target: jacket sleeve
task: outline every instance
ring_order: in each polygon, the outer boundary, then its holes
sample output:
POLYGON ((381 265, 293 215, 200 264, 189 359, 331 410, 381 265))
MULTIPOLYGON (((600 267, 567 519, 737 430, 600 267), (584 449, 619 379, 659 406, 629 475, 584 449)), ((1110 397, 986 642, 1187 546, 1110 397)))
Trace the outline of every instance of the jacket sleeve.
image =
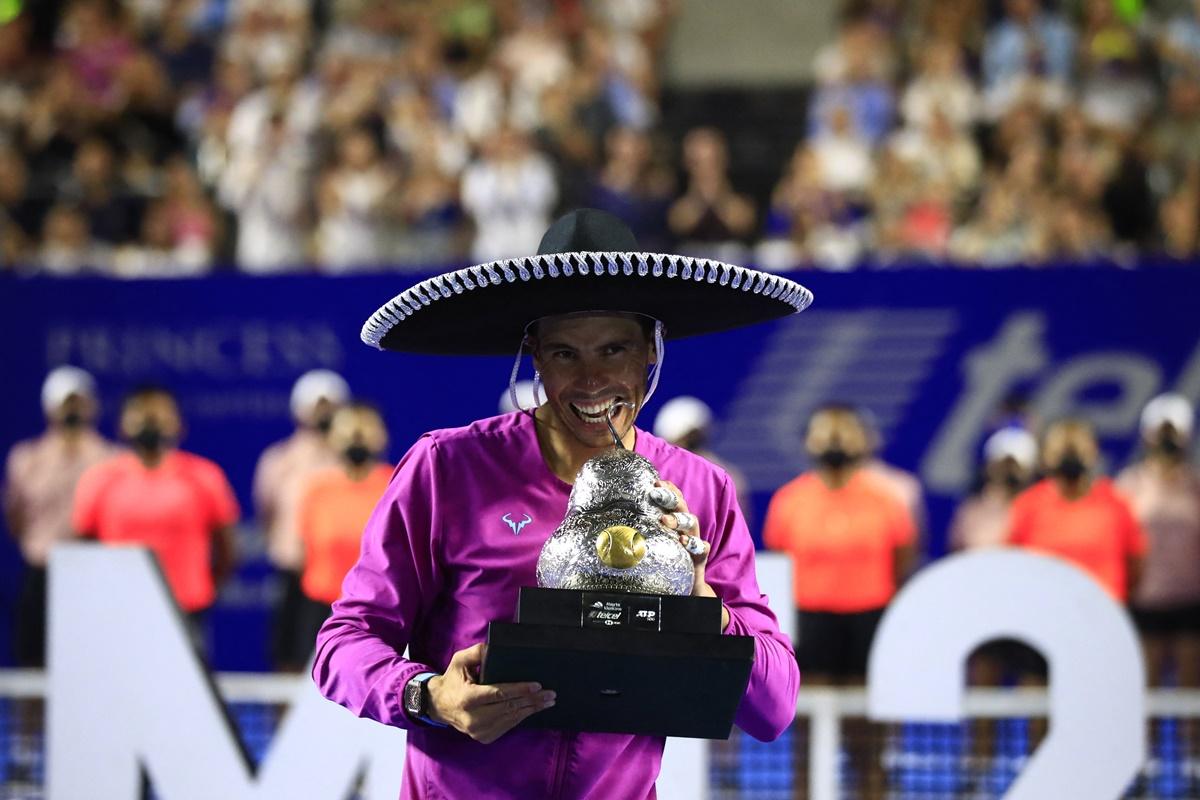
POLYGON ((712 545, 705 577, 729 611, 730 619, 726 634, 752 636, 755 641, 755 657, 748 685, 735 718, 735 723, 747 733, 761 741, 773 741, 789 727, 795 716, 800 674, 790 639, 780 631, 778 622, 758 586, 755 568, 755 548, 736 499, 736 492, 730 479, 722 474, 722 485, 714 506, 716 527, 706 537, 712 545))
POLYGON ((402 693, 404 685, 419 672, 439 670, 402 656, 442 587, 437 548, 437 504, 439 499, 436 444, 428 435, 419 440, 398 464, 385 494, 370 517, 364 533, 359 560, 344 579, 341 598, 334 603, 331 614, 318 635, 312 676, 324 696, 361 716, 405 729, 419 724, 403 712, 402 693))

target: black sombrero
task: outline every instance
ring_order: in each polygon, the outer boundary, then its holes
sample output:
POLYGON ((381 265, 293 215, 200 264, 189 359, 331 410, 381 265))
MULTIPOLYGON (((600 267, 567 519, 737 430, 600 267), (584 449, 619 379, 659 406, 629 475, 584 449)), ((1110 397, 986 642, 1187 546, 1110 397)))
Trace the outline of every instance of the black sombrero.
POLYGON ((726 330, 798 313, 812 304, 812 292, 792 280, 754 270, 707 259, 639 252, 631 231, 618 218, 599 210, 581 209, 562 216, 546 231, 536 256, 502 260, 461 269, 424 280, 387 302, 366 321, 361 336, 365 343, 380 349, 427 354, 482 355, 513 354, 519 347, 528 324, 543 317, 593 311, 616 311, 641 314, 663 322, 667 338, 673 339, 726 330))

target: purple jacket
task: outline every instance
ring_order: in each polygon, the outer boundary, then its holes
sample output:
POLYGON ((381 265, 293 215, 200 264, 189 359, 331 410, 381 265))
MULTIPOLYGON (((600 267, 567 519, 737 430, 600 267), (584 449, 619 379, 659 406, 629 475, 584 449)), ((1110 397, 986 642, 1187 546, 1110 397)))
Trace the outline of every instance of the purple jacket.
MULTIPOLYGON (((541 455, 532 418, 518 412, 424 435, 401 460, 388 489, 366 526, 360 559, 344 580, 343 592, 318 637, 313 676, 324 695, 362 716, 409 730, 402 798, 653 798, 664 742, 663 738, 610 734, 585 734, 516 729, 487 746, 453 730, 431 728, 407 717, 402 707, 402 686, 418 672, 443 672, 454 653, 484 640, 489 621, 513 619, 519 587, 536 585, 535 566, 541 547, 564 517, 570 486, 551 473, 541 455)), ((793 720, 800 676, 793 651, 756 584, 753 546, 728 475, 710 463, 638 429, 635 450, 655 464, 662 477, 679 485, 712 548, 706 578, 730 611, 729 633, 754 636, 757 650, 748 688, 736 716, 736 725, 764 742, 778 737, 793 720)))

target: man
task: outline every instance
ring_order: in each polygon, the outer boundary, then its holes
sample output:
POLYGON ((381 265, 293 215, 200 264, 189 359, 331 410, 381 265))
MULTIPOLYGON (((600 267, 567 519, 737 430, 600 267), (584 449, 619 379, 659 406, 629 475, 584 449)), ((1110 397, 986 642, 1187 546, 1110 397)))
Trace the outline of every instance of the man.
POLYGON ((1200 471, 1187 460, 1195 416, 1191 403, 1181 395, 1170 393, 1153 398, 1143 411, 1140 426, 1145 455, 1118 475, 1117 486, 1129 498, 1135 515, 1145 529, 1149 545, 1141 578, 1133 596, 1134 615, 1143 640, 1148 675, 1152 685, 1161 685, 1172 668, 1179 687, 1200 688, 1200 471))
POLYGON ((1011 543, 1065 559, 1094 577, 1117 602, 1124 604, 1137 583, 1146 546, 1145 536, 1129 504, 1108 479, 1095 474, 1100 458, 1099 447, 1093 430, 1086 421, 1068 418, 1053 423, 1047 428, 1042 445, 1042 465, 1047 477, 1019 495, 1013 503, 1008 538, 1011 543))
POLYGON ((75 367, 61 366, 48 373, 42 387, 41 402, 48 429, 38 438, 17 443, 9 453, 6 468, 4 502, 9 530, 17 540, 26 565, 18 601, 14 633, 14 654, 19 667, 42 667, 45 662, 46 608, 46 566, 49 552, 54 543, 75 537, 70 520, 71 502, 80 476, 90 467, 112 456, 117 449, 97 433, 95 426, 98 409, 95 384, 91 374, 75 367))
POLYGON ((657 737, 516 729, 518 722, 555 702, 554 688, 525 683, 482 686, 477 681, 488 622, 513 618, 519 587, 536 585, 535 568, 540 549, 565 514, 571 482, 585 460, 614 446, 606 421, 608 413, 623 444, 655 464, 681 506, 661 522, 696 547, 694 593, 721 597, 725 632, 755 637, 755 661, 735 722, 757 739, 775 739, 793 720, 799 677, 792 652, 754 580, 753 546, 725 472, 634 427, 636 416, 654 387, 663 356, 664 329, 674 336, 692 335, 790 314, 807 307, 812 295, 792 281, 724 264, 642 253, 624 224, 601 212, 582 209, 551 225, 536 256, 468 268, 420 283, 383 306, 364 326, 363 340, 385 349, 434 353, 530 352, 544 387, 545 402, 533 412, 520 411, 424 435, 402 459, 364 534, 362 553, 318 639, 313 676, 325 695, 360 714, 409 730, 402 797, 487 797, 652 798, 664 741, 657 737))
POLYGON ((298 620, 303 597, 299 584, 305 549, 296 524, 299 498, 305 483, 316 472, 335 466, 338 459, 326 440, 334 412, 349 399, 350 391, 345 379, 330 370, 320 369, 306 372, 294 384, 290 398, 290 411, 297 427, 291 436, 269 446, 260 457, 254 474, 253 493, 259 524, 265 532, 268 557, 283 579, 274 615, 271 639, 272 659, 277 669, 300 670, 310 654, 312 642, 299 635, 298 620))
POLYGON ((119 424, 121 434, 132 449, 90 468, 80 479, 71 520, 77 532, 105 544, 136 544, 148 547, 156 558, 177 604, 187 615, 193 640, 200 647, 205 641, 203 630, 205 612, 215 602, 217 586, 229 575, 234 563, 233 525, 240 514, 234 494, 222 470, 211 461, 177 448, 183 433, 183 422, 173 395, 164 388, 151 386, 134 390, 123 402, 119 424))
POLYGON ((763 533, 765 546, 790 554, 794 563, 794 591, 801 632, 796 653, 808 682, 863 685, 870 647, 882 612, 914 564, 915 523, 907 510, 887 486, 863 467, 869 452, 869 434, 859 414, 848 406, 833 404, 821 408, 810 418, 804 446, 815 467, 777 490, 769 505, 763 533))
POLYGON ((351 403, 340 408, 334 415, 328 436, 329 447, 337 456, 338 464, 319 471, 309 477, 300 495, 297 526, 304 546, 303 570, 300 583, 306 601, 298 617, 298 655, 303 649, 302 662, 310 655, 319 629, 329 615, 331 605, 340 595, 343 580, 358 558, 363 530, 373 509, 386 490, 392 474, 392 467, 381 460, 387 448, 389 434, 377 409, 362 403, 351 403))

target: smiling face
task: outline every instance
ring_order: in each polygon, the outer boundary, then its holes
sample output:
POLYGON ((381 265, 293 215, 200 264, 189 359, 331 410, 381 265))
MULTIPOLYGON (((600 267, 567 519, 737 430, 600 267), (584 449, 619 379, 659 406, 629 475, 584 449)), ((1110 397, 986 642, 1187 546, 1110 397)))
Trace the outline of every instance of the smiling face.
MULTIPOLYGON (((646 389, 647 369, 654 359, 653 349, 641 322, 628 316, 561 316, 540 321, 533 339, 534 362, 544 383, 548 412, 554 415, 562 433, 586 448, 605 448, 613 443, 606 424, 607 413, 616 402, 629 402, 640 408, 646 389)), ((633 409, 621 407, 613 415, 614 426, 623 437, 632 426, 636 415, 633 409)))

